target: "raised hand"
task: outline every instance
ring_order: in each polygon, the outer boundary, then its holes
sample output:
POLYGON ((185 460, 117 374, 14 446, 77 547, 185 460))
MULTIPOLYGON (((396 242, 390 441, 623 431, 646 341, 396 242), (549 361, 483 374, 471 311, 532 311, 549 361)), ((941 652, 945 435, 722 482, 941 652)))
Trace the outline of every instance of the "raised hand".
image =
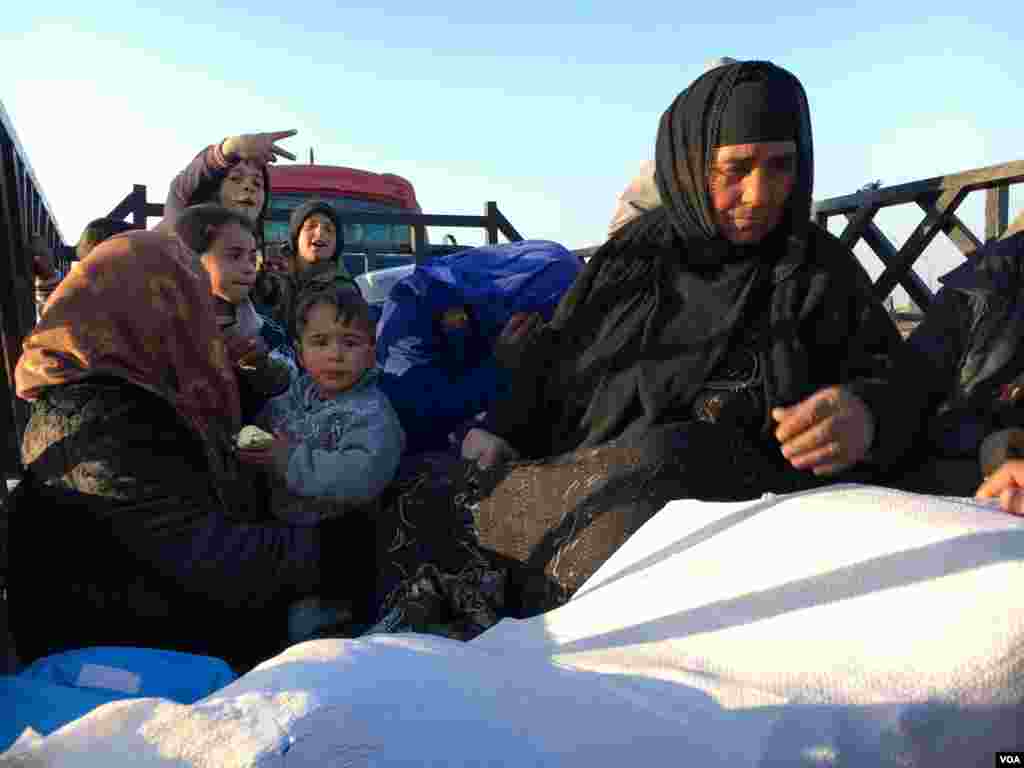
POLYGON ((276 142, 295 135, 297 130, 282 131, 247 134, 229 137, 224 140, 221 148, 225 156, 232 161, 244 160, 260 164, 274 163, 279 156, 295 161, 295 155, 278 146, 276 142))

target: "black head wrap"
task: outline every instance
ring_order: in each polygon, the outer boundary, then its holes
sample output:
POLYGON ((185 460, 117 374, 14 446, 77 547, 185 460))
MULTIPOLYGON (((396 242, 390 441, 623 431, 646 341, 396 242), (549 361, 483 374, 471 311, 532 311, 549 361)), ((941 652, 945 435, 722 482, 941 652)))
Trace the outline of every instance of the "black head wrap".
POLYGON ((562 300, 552 322, 562 357, 555 386, 564 400, 562 423, 556 425, 555 450, 598 444, 626 431, 642 431, 691 401, 723 355, 753 293, 776 270, 803 260, 810 215, 813 159, 809 113, 804 89, 794 75, 767 62, 741 62, 711 69, 678 96, 661 118, 657 139, 655 178, 663 205, 627 224, 599 249, 562 300), (775 140, 795 140, 797 147, 797 176, 784 216, 776 230, 758 244, 739 246, 724 239, 717 230, 708 189, 708 176, 714 148, 725 144, 775 140))

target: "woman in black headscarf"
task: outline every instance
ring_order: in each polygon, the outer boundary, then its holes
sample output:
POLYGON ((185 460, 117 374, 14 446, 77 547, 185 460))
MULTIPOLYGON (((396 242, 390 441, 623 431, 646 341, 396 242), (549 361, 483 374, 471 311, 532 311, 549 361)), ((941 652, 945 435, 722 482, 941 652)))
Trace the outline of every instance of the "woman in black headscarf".
POLYGON ((847 472, 871 454, 871 466, 881 470, 902 449, 881 395, 885 370, 902 343, 896 328, 871 291, 870 280, 849 249, 810 220, 814 157, 805 91, 793 75, 767 62, 744 62, 713 68, 679 95, 661 119, 657 140, 655 176, 662 204, 621 228, 594 256, 563 299, 551 323, 531 338, 509 398, 492 411, 487 430, 473 430, 463 444, 463 457, 477 461, 459 498, 487 557, 511 564, 510 612, 524 615, 547 609, 568 597, 647 519, 673 498, 740 499, 810 487, 839 472, 844 479, 866 479, 864 471, 847 472))

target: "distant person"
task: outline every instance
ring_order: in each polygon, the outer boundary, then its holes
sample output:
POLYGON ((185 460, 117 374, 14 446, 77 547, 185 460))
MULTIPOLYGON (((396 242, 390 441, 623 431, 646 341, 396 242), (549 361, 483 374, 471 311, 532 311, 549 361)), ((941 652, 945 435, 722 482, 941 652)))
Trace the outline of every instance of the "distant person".
POLYGON ((124 644, 192 650, 251 663, 276 653, 286 633, 288 604, 344 581, 323 571, 360 555, 345 549, 345 538, 330 546, 323 523, 299 525, 275 517, 263 475, 240 465, 233 442, 242 422, 237 380, 219 332, 208 278, 200 273, 194 257, 177 239, 156 232, 134 231, 109 239, 75 267, 52 296, 47 312, 27 339, 15 375, 18 396, 32 403, 22 447, 27 514, 11 517, 11 584, 17 579, 25 621, 12 620, 18 648, 28 659, 59 648, 124 644), (64 576, 54 579, 55 563, 64 576))
MULTIPOLYGON (((631 220, 659 206, 661 202, 654 177, 655 169, 654 160, 643 161, 637 174, 629 183, 617 199, 616 207, 607 229, 607 234, 610 238, 614 233, 631 220)), ((736 59, 729 57, 719 57, 710 60, 705 67, 705 72, 719 67, 737 63, 736 59)))
POLYGON ((617 199, 616 209, 608 226, 607 235, 611 237, 628 222, 657 207, 661 204, 658 190, 654 180, 654 161, 645 161, 637 174, 629 183, 617 199))
MULTIPOLYGON (((62 278, 56 269, 54 255, 43 238, 37 236, 32 239, 33 262, 35 271, 35 298, 38 312, 41 316, 46 301, 56 288, 62 278)), ((133 225, 125 221, 105 217, 92 220, 86 226, 75 248, 75 256, 78 261, 84 260, 97 245, 110 237, 134 229, 133 225)))
POLYGON ((303 372, 284 394, 271 400, 254 422, 272 431, 276 439, 257 449, 238 452, 243 462, 265 467, 295 495, 327 498, 346 504, 364 504, 376 498, 393 479, 403 450, 404 436, 396 414, 377 385, 378 373, 375 366, 375 326, 368 306, 359 294, 344 288, 313 284, 302 291, 296 310, 298 350, 303 372))
POLYGON ((256 280, 258 256, 255 231, 250 220, 240 212, 212 203, 188 207, 176 220, 174 229, 181 241, 200 257, 201 264, 209 276, 218 325, 239 379, 243 417, 249 417, 261 410, 269 398, 284 392, 297 372, 292 346, 286 332, 272 320, 257 313, 249 297, 256 280))
POLYGON ((294 313, 298 295, 307 283, 333 284, 360 294, 359 288, 349 273, 342 257, 344 245, 344 232, 336 209, 325 200, 314 198, 304 202, 293 211, 289 221, 289 240, 287 254, 279 266, 271 266, 262 273, 253 294, 254 300, 263 313, 273 318, 292 333, 296 333, 294 313))

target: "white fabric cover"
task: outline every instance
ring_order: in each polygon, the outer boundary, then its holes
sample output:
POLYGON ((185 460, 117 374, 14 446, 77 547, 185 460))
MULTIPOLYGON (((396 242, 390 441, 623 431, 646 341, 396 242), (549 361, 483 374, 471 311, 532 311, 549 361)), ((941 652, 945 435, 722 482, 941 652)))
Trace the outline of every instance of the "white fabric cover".
POLYGON ((416 765, 702 766, 993 765, 995 751, 1024 745, 1016 729, 1021 693, 1024 568, 1024 521, 970 501, 927 497, 863 486, 846 486, 734 504, 674 501, 648 523, 593 576, 569 605, 530 621, 505 621, 469 644, 413 635, 312 642, 293 647, 191 708, 155 699, 110 703, 43 740, 26 734, 0 762, 4 766, 383 766, 416 765))

